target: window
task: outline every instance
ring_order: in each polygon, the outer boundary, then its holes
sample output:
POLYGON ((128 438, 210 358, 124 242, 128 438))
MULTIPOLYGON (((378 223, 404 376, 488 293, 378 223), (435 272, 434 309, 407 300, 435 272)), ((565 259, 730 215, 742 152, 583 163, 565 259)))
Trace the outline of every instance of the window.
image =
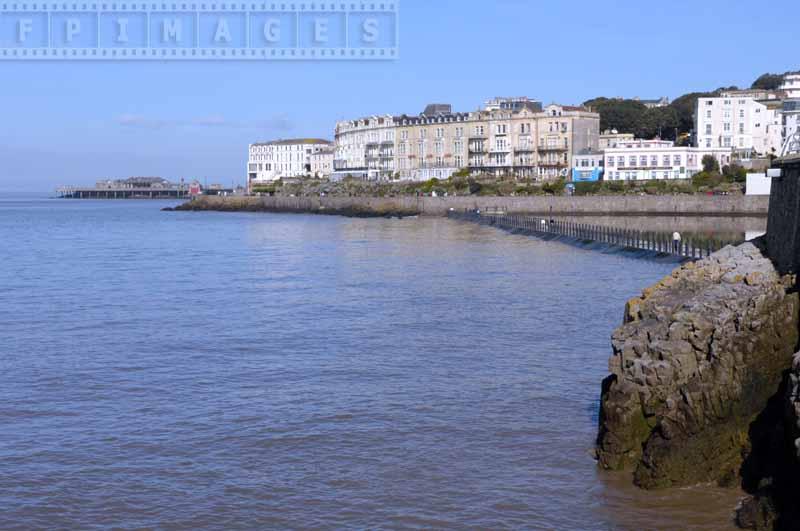
POLYGON ((422 128, 424 129, 420 129, 419 134, 419 138, 423 139, 426 138, 426 133, 427 133, 426 129, 422 128))
POLYGON ((607 165, 610 167, 614 167, 614 160, 615 160, 613 156, 609 156, 608 159, 607 165))
POLYGON ((463 142, 461 141, 455 141, 454 144, 454 151, 457 153, 463 152, 463 142))
POLYGON ((723 113, 723 118, 726 120, 730 120, 731 118, 731 111, 729 110, 725 110, 723 113))
POLYGON ((435 144, 435 149, 436 153, 440 155, 443 153, 444 149, 444 145, 442 141, 437 141, 435 144))
POLYGON ((643 167, 647 166, 647 156, 643 155, 641 156, 640 157, 640 166, 643 167))
POLYGON ((617 160, 617 165, 621 167, 623 167, 625 164, 625 160, 623 156, 619 156, 617 160))
POLYGON ((731 138, 729 137, 725 137, 723 140, 723 147, 731 147, 731 138))
POLYGON ((707 118, 710 119, 712 118, 712 112, 709 108, 709 110, 707 110, 706 115, 707 118))
POLYGON ((460 138, 463 137, 463 127, 457 127, 455 130, 455 134, 456 138, 460 138))
POLYGON ((744 123, 739 123, 739 129, 738 127, 739 134, 744 134, 745 130, 744 123))
POLYGON ((740 109, 739 112, 739 118, 743 119, 745 117, 745 113, 744 109, 740 109))
POLYGON ((726 132, 730 132, 731 130, 731 124, 728 122, 727 122, 723 124, 723 130, 726 132))
POLYGON ((662 165, 666 167, 666 166, 670 166, 670 156, 668 155, 663 155, 662 162, 663 160, 663 164, 662 165))
POLYGON ((444 136, 444 128, 437 128, 436 131, 436 137, 439 138, 443 138, 444 136))
POLYGON ((673 158, 673 166, 681 166, 682 162, 682 156, 680 155, 674 155, 673 158))
POLYGON ((629 159, 629 166, 631 167, 635 167, 637 159, 636 156, 630 156, 629 159))
POLYGON ((706 148, 711 148, 712 146, 712 144, 711 139, 707 139, 706 142, 706 148))
POLYGON ((706 135, 711 135, 712 133, 712 126, 711 124, 707 124, 706 127, 706 135))

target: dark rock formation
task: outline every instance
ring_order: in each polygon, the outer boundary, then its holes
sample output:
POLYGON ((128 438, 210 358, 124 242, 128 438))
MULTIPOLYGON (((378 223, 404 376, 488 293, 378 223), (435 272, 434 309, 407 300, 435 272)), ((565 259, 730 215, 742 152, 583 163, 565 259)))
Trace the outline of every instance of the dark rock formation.
POLYGON ((634 468, 634 481, 645 489, 713 482, 732 485, 740 483, 743 463, 753 450, 751 427, 781 386, 785 372, 790 368, 798 337, 798 296, 789 290, 794 286, 791 277, 780 277, 771 263, 755 245, 749 243, 736 247, 729 247, 699 262, 687 264, 627 304, 623 326, 612 334, 613 354, 609 362, 611 374, 603 384, 597 455, 601 466, 611 469, 634 468))

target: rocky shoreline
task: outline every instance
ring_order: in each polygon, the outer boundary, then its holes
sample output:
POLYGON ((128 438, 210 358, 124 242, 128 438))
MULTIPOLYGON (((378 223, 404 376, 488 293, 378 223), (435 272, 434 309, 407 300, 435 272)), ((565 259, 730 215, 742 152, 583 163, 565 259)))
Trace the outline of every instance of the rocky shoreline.
POLYGON ((800 297, 797 280, 800 258, 795 229, 800 216, 800 189, 797 184, 799 161, 784 162, 784 177, 774 180, 767 237, 735 247, 729 246, 700 261, 686 264, 627 303, 622 326, 612 334, 613 353, 609 361, 610 376, 603 381, 596 455, 601 467, 612 470, 628 470, 635 484, 647 490, 709 483, 742 488, 748 495, 736 509, 736 523, 744 529, 800 529, 800 365, 797 342, 800 338, 800 297))

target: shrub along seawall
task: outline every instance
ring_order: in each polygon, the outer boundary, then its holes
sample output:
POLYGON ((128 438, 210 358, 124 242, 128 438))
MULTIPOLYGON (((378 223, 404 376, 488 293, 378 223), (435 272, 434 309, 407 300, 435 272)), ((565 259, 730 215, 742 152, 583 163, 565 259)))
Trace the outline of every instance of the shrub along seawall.
POLYGON ((654 215, 685 216, 766 216, 769 205, 769 198, 765 196, 749 196, 666 195, 662 196, 537 196, 515 197, 478 196, 418 197, 414 196, 392 197, 340 197, 336 196, 318 197, 292 197, 276 196, 254 197, 230 197, 202 196, 181 206, 177 210, 255 211, 274 212, 297 212, 362 216, 421 215, 442 216, 452 209, 457 211, 472 210, 495 210, 534 214, 631 216, 654 215))
POLYGON ((796 356, 800 326, 797 274, 800 269, 800 239, 796 231, 800 217, 800 158, 780 160, 783 175, 773 183, 767 237, 735 247, 729 246, 700 261, 686 264, 627 304, 623 324, 612 336, 613 353, 609 362, 610 376, 603 382, 597 452, 600 465, 609 469, 632 471, 634 482, 644 488, 676 487, 708 482, 741 487, 750 495, 737 510, 738 525, 753 529, 800 529, 800 364, 800 356, 796 356))

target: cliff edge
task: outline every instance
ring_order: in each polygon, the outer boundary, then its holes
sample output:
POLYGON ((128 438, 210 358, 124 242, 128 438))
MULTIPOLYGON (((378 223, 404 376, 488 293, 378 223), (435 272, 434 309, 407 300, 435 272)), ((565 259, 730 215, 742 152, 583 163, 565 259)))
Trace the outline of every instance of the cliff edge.
POLYGON ((798 342, 798 299, 791 276, 780 276, 758 246, 748 243, 735 247, 727 247, 702 261, 686 264, 627 304, 623 325, 612 336, 613 353, 609 363, 611 375, 603 382, 597 454, 601 466, 610 469, 634 468, 634 483, 647 489, 710 482, 733 486, 741 481, 744 466, 753 449, 752 425, 779 391, 798 342))

